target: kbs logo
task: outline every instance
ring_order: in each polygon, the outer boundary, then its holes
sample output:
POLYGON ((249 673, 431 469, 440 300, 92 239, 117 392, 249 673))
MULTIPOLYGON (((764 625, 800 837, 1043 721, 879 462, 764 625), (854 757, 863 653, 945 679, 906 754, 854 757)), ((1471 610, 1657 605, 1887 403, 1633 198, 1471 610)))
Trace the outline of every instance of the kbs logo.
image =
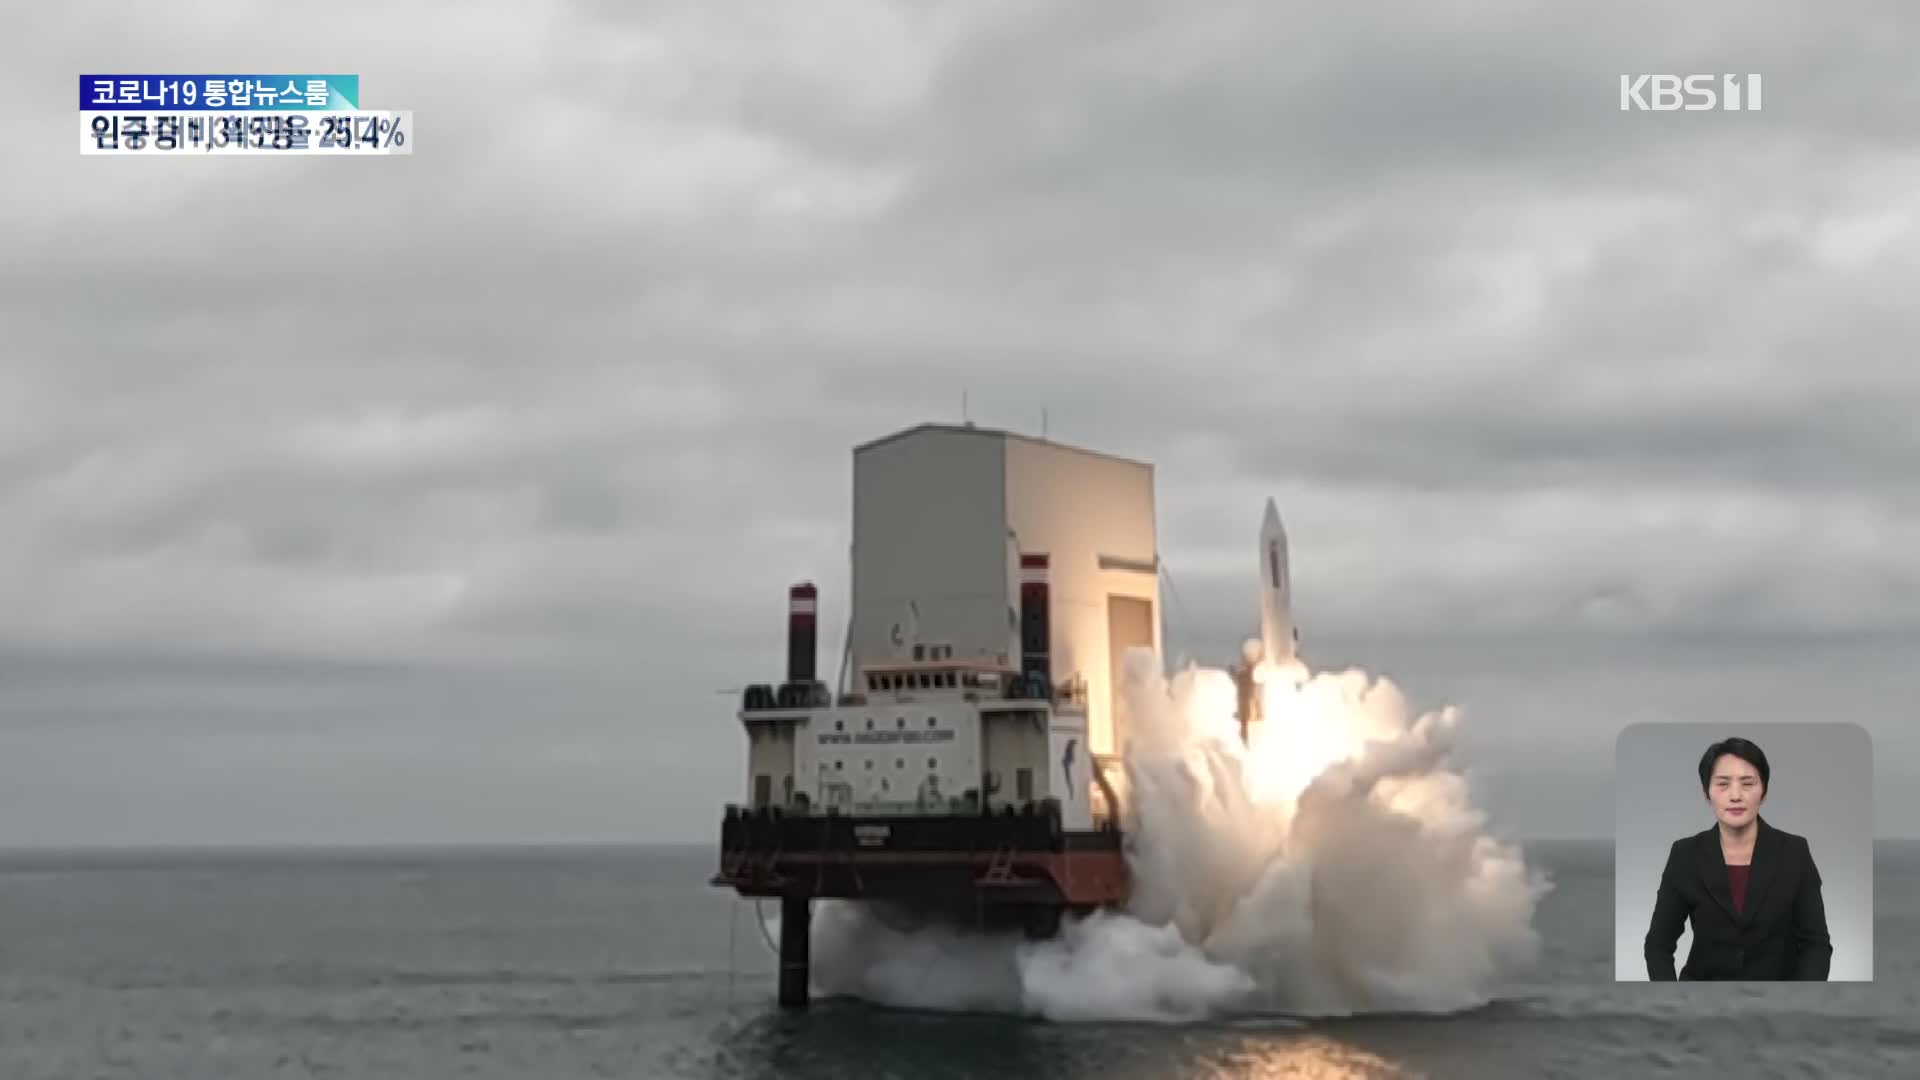
POLYGON ((1759 74, 1727 75, 1620 75, 1620 111, 1760 111, 1762 107, 1762 78, 1759 74))

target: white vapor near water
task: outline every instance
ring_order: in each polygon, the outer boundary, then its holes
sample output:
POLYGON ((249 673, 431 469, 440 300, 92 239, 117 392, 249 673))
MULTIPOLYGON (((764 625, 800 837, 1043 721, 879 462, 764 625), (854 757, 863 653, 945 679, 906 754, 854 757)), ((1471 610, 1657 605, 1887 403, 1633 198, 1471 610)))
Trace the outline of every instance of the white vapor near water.
POLYGON ((1056 1020, 1190 1020, 1229 1014, 1341 1015, 1374 1011, 1451 1012, 1485 1003, 1499 977, 1530 965, 1539 951, 1532 913, 1549 886, 1513 846, 1494 840, 1448 759, 1458 716, 1451 708, 1416 716, 1394 684, 1356 671, 1310 675, 1303 670, 1258 672, 1264 719, 1242 744, 1230 675, 1192 666, 1167 679, 1150 650, 1129 655, 1123 687, 1132 723, 1125 755, 1128 855, 1135 885, 1126 910, 1066 921, 1056 938, 1037 942, 940 926, 912 926, 865 904, 822 903, 813 928, 814 981, 821 991, 909 1007, 1021 1013, 1056 1020))

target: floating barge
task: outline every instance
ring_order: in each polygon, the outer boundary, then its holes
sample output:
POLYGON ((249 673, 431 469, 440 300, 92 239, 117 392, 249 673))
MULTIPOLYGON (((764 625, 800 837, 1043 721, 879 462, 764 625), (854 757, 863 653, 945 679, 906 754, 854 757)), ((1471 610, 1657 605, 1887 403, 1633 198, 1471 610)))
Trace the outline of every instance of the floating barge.
POLYGON ((965 925, 1021 928, 1034 937, 1051 935, 1063 915, 1124 904, 1131 890, 1121 828, 1125 781, 1117 763, 1128 720, 1113 692, 1123 656, 1133 646, 1161 650, 1152 466, 1035 438, 965 425, 925 424, 854 449, 851 608, 837 687, 817 678, 819 591, 810 581, 789 588, 785 680, 746 686, 736 715, 748 739, 746 798, 723 811, 716 886, 781 902, 779 1002, 792 1008, 808 1003, 810 904, 816 897, 872 901, 965 925))

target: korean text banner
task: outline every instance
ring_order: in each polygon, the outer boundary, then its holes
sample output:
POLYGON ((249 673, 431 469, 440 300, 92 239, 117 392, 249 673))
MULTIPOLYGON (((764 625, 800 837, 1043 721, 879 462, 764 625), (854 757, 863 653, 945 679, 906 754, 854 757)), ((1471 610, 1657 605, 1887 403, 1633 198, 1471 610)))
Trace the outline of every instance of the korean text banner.
POLYGON ((279 74, 223 75, 204 74, 184 75, 104 75, 84 74, 79 77, 79 108, 82 112, 167 110, 172 111, 353 111, 358 109, 358 75, 279 74))

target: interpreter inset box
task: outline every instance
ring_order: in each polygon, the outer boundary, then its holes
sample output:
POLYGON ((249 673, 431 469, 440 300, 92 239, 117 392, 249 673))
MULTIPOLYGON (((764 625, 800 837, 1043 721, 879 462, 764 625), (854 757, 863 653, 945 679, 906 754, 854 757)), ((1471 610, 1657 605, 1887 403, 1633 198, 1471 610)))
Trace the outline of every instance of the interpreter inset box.
POLYGON ((1615 976, 1618 981, 1872 981, 1873 807, 1871 738, 1861 726, 1850 723, 1687 723, 1639 723, 1623 729, 1616 743, 1615 918, 1615 976))

